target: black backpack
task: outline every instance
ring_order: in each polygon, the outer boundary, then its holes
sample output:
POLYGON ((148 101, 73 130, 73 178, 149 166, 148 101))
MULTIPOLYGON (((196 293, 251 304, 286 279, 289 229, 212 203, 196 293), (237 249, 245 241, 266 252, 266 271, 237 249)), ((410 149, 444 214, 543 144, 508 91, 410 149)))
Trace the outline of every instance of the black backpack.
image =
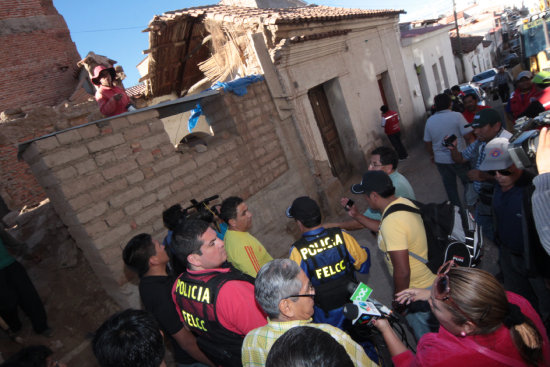
POLYGON ((421 216, 426 232, 428 248, 428 260, 410 251, 411 256, 425 264, 435 275, 441 265, 454 258, 456 265, 467 267, 475 267, 479 262, 483 245, 483 239, 480 226, 475 221, 471 214, 463 209, 448 202, 439 204, 435 203, 425 204, 411 200, 419 209, 400 203, 392 205, 384 214, 381 220, 393 213, 399 211, 406 211, 418 214, 421 216))

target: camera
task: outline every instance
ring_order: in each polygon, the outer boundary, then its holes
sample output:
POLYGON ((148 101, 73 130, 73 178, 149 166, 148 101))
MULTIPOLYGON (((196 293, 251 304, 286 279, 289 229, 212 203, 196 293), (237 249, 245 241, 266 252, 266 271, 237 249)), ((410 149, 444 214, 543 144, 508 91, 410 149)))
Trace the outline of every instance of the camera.
POLYGON ((454 134, 448 137, 443 140, 442 145, 446 147, 452 146, 454 141, 458 138, 454 134))
POLYGON ((509 140, 508 151, 516 167, 523 169, 531 167, 535 165, 536 154, 539 136, 539 128, 546 126, 550 126, 550 111, 546 111, 533 118, 522 117, 517 120, 514 126, 515 133, 513 135, 509 140))

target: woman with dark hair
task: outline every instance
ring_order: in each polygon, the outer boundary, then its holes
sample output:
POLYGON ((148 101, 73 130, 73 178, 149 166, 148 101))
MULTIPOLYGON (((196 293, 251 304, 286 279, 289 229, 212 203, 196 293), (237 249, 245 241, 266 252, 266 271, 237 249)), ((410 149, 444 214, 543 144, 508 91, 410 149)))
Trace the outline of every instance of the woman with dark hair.
POLYGON ((517 294, 505 291, 501 284, 489 273, 479 269, 456 267, 452 259, 441 267, 431 289, 407 289, 397 294, 397 300, 401 303, 408 303, 419 300, 427 300, 430 304, 432 311, 441 325, 438 333, 425 334, 418 343, 416 356, 407 349, 393 331, 387 320, 382 319, 375 321, 375 326, 381 331, 388 346, 395 366, 461 366, 480 366, 484 367, 501 366, 550 366, 550 348, 546 331, 540 318, 529 302, 517 294))

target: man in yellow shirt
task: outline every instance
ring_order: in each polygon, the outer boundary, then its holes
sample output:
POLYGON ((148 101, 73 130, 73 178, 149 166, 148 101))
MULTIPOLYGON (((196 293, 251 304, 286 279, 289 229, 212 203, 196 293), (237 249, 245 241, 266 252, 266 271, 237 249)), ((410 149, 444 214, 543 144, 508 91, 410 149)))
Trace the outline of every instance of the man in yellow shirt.
MULTIPOLYGON (((428 255, 427 239, 422 219, 419 214, 403 211, 396 211, 384 218, 384 213, 393 205, 398 203, 417 208, 409 199, 395 197, 395 189, 390 178, 384 171, 369 171, 364 174, 362 182, 352 186, 351 192, 358 194, 364 194, 369 207, 382 213, 383 218, 378 235, 378 247, 384 254, 384 258, 389 271, 393 278, 394 286, 394 294, 411 287, 418 288, 429 288, 433 283, 435 276, 425 264, 416 257, 427 259, 428 255), (411 252, 418 256, 411 256, 411 252)), ((408 308, 406 318, 415 333, 417 340, 425 333, 433 330, 437 324, 430 321, 435 320, 426 301, 415 302, 408 308)))
POLYGON ((262 266, 273 259, 260 242, 248 232, 252 226, 252 215, 243 199, 238 197, 229 197, 223 201, 220 211, 220 218, 228 224, 228 229, 225 235, 224 240, 227 256, 227 260, 232 263, 234 267, 251 276, 255 277, 262 266))

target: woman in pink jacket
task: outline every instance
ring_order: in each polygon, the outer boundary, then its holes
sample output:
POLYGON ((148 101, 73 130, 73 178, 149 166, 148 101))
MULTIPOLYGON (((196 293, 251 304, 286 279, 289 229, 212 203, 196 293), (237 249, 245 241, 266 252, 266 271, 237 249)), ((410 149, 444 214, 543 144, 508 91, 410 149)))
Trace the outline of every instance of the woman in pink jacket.
POLYGON ((438 333, 426 333, 419 341, 416 355, 406 348, 385 319, 376 320, 375 325, 382 333, 392 355, 392 359, 396 367, 405 366, 440 366, 451 367, 478 366, 482 367, 505 366, 550 366, 550 348, 546 331, 540 318, 529 302, 517 294, 506 292, 499 282, 490 274, 480 269, 455 267, 452 260, 441 267, 431 289, 407 289, 397 294, 397 302, 408 303, 418 300, 427 300, 441 325, 438 333))
POLYGON ((99 105, 100 111, 102 114, 108 117, 117 115, 128 111, 128 107, 132 106, 132 102, 123 89, 114 85, 113 80, 117 77, 114 68, 108 68, 102 65, 94 67, 94 74, 92 79, 91 79, 94 84, 99 86, 99 88, 95 95, 95 98, 99 105))

